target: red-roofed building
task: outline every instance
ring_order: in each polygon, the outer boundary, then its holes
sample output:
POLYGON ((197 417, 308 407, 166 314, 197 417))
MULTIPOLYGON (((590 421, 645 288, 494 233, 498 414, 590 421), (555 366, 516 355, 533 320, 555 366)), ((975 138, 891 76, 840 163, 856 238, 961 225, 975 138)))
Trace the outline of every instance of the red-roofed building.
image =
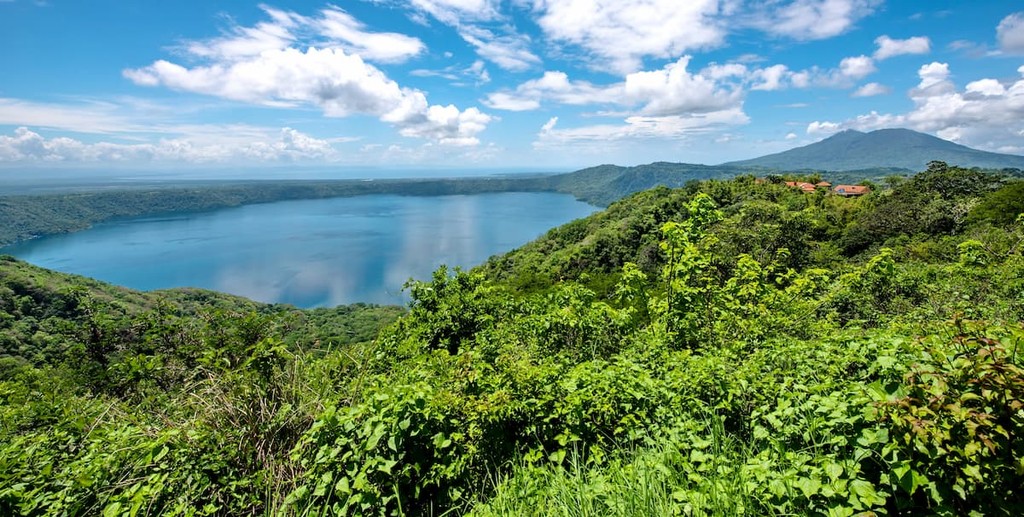
POLYGON ((814 184, 803 182, 786 182, 786 185, 794 188, 798 188, 807 193, 812 193, 816 191, 816 188, 814 184))
POLYGON ((870 192, 870 188, 865 186, 851 185, 838 185, 832 190, 838 195, 850 197, 853 196, 861 196, 870 192))

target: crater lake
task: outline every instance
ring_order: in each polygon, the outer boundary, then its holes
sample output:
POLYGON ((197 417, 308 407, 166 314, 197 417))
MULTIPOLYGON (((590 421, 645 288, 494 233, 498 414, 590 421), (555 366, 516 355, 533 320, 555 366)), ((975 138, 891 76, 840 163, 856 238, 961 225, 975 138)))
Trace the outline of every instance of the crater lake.
POLYGON ((105 222, 83 231, 40 238, 0 248, 0 254, 9 254, 45 268, 81 275, 139 290, 190 287, 210 289, 269 303, 285 303, 306 308, 353 303, 402 304, 409 298, 401 289, 409 279, 426 280, 439 265, 468 268, 483 263, 489 256, 509 251, 545 233, 549 229, 597 211, 597 207, 578 201, 564 193, 502 193, 424 197, 381 195, 290 201, 249 205, 206 212, 132 218, 105 222))

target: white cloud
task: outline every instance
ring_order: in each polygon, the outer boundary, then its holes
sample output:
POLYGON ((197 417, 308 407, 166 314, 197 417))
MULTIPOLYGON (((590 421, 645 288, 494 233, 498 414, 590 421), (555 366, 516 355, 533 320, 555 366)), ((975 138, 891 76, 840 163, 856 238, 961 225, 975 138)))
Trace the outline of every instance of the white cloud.
POLYGON ((878 48, 872 56, 877 60, 881 61, 895 56, 909 54, 925 54, 930 52, 930 40, 926 37, 914 37, 902 40, 896 40, 884 35, 877 38, 875 42, 878 48))
POLYGON ((994 79, 983 79, 966 84, 965 88, 965 94, 974 94, 984 96, 1002 96, 1006 94, 1006 88, 998 81, 994 79))
POLYGON ((659 70, 640 72, 628 75, 625 80, 624 91, 626 99, 641 104, 640 114, 650 116, 678 115, 719 111, 738 106, 742 101, 742 93, 739 88, 726 88, 712 79, 699 74, 690 73, 687 69, 691 57, 685 56, 659 70))
POLYGON ((632 116, 625 119, 624 124, 605 124, 563 129, 556 128, 557 118, 551 120, 543 127, 534 144, 534 148, 559 148, 580 143, 593 142, 608 142, 635 139, 669 139, 680 138, 690 135, 706 133, 723 127, 746 124, 750 120, 739 107, 710 113, 656 117, 644 116, 632 116))
POLYGON ((493 31, 482 27, 468 25, 460 27, 459 34, 464 40, 475 48, 478 55, 504 69, 512 71, 523 71, 540 64, 541 60, 529 50, 530 39, 527 35, 518 34, 510 30, 503 34, 497 34, 493 31))
POLYGON ((542 101, 553 101, 561 104, 580 105, 617 103, 622 100, 622 85, 598 86, 582 81, 571 81, 566 73, 559 71, 547 71, 540 78, 527 81, 521 84, 514 91, 501 91, 490 94, 484 104, 493 108, 514 111, 525 111, 539 108, 542 101))
MULTIPOLYGON (((546 102, 571 105, 618 105, 627 111, 598 113, 604 115, 625 115, 659 117, 713 112, 742 107, 745 89, 773 91, 788 88, 806 88, 813 85, 840 88, 852 87, 856 81, 877 71, 872 57, 862 55, 843 59, 837 68, 822 70, 816 68, 795 72, 780 64, 756 69, 739 63, 711 64, 699 71, 689 71, 690 56, 684 56, 660 69, 630 73, 620 82, 603 85, 571 80, 563 71, 548 71, 542 77, 524 82, 513 90, 503 90, 489 94, 484 103, 491 108, 514 111, 537 110, 546 102)), ((855 96, 878 95, 890 91, 879 83, 868 83, 855 92, 855 96)))
POLYGON ((243 27, 235 26, 229 29, 224 36, 203 41, 194 41, 186 43, 184 48, 187 53, 203 58, 228 60, 244 58, 258 55, 263 51, 279 49, 288 46, 297 40, 297 36, 292 32, 304 23, 303 18, 295 14, 263 6, 262 9, 272 20, 258 23, 252 27, 243 27))
POLYGON ((347 13, 335 7, 331 7, 321 11, 321 17, 313 22, 320 35, 340 44, 349 51, 371 61, 401 62, 422 52, 426 47, 419 39, 398 33, 378 33, 366 31, 366 26, 347 13))
POLYGON ((752 74, 752 78, 754 83, 751 87, 752 90, 774 91, 784 88, 786 79, 792 74, 785 65, 778 64, 762 69, 755 70, 752 74))
POLYGON ((251 162, 298 162, 310 160, 336 160, 339 156, 331 141, 315 138, 291 128, 284 128, 276 135, 270 133, 242 142, 213 141, 203 138, 164 138, 155 143, 120 143, 103 141, 90 143, 67 137, 47 138, 25 127, 19 127, 10 135, 0 135, 0 162, 29 163, 146 163, 159 162, 200 164, 204 163, 251 162))
POLYGON ((862 55, 843 58, 837 68, 825 69, 814 67, 805 70, 795 71, 782 64, 778 64, 762 68, 749 69, 745 75, 744 80, 751 90, 774 91, 790 88, 807 88, 813 86, 833 88, 848 88, 853 86, 855 82, 877 71, 874 61, 871 57, 862 55))
POLYGON ((814 121, 809 124, 806 130, 807 134, 828 134, 836 132, 840 130, 840 124, 826 121, 822 122, 818 121, 814 121))
MULTIPOLYGON (((527 8, 548 42, 557 45, 549 52, 579 59, 589 67, 623 76, 643 69, 646 58, 674 60, 691 51, 721 47, 730 31, 754 27, 770 33, 800 40, 814 40, 836 36, 852 28, 857 21, 871 13, 882 0, 777 0, 759 3, 740 0, 519 0, 504 2, 498 0, 372 0, 377 2, 410 7, 416 11, 416 17, 425 23, 427 15, 452 27, 485 59, 509 70, 521 71, 540 64, 529 37, 518 33, 511 23, 514 18, 507 10, 527 8)), ((761 59, 754 55, 745 55, 740 62, 750 63, 761 59)))
POLYGON ((470 67, 465 70, 466 73, 476 78, 479 84, 488 83, 491 79, 484 62, 480 60, 476 60, 470 67))
POLYGON ((485 64, 482 60, 476 60, 473 64, 468 67, 464 67, 457 65, 449 66, 439 70, 421 69, 414 69, 409 72, 410 75, 418 77, 440 77, 452 81, 454 86, 466 86, 465 79, 470 79, 471 83, 478 86, 490 82, 491 78, 485 64))
POLYGON ((1001 49, 1005 52, 1015 54, 1020 54, 1024 53, 1024 12, 1019 12, 1008 15, 1000 22, 997 28, 997 37, 1001 49))
POLYGON ((877 82, 871 82, 873 83, 868 83, 855 90, 851 95, 854 97, 868 97, 889 94, 891 89, 877 82))
POLYGON ((738 107, 742 102, 742 90, 736 83, 746 71, 745 67, 710 67, 698 73, 688 71, 690 56, 686 56, 657 70, 636 72, 627 75, 624 81, 608 85, 597 85, 587 82, 570 80, 564 72, 548 71, 540 78, 524 82, 513 91, 496 92, 488 96, 486 104, 492 108, 519 111, 538 109, 544 101, 572 105, 613 104, 630 109, 633 115, 654 117, 712 112, 738 107), (729 78, 737 81, 726 82, 729 78))
MULTIPOLYGON (((304 51, 291 47, 266 49, 268 39, 260 37, 258 45, 229 46, 224 38, 188 47, 219 50, 215 52, 192 52, 198 57, 206 58, 206 64, 189 67, 162 60, 142 68, 125 70, 123 75, 137 84, 147 86, 163 86, 176 90, 203 94, 248 103, 283 107, 315 105, 328 117, 344 117, 358 114, 374 116, 397 127, 401 135, 433 139, 438 142, 465 145, 478 142, 477 136, 492 118, 473 107, 461 113, 455 106, 430 106, 422 91, 402 87, 364 59, 341 48, 325 48, 309 47, 304 51), (251 53, 255 47, 261 48, 258 54, 251 53)), ((341 39, 358 34, 353 20, 341 11, 329 9, 322 12, 322 22, 332 24, 328 33, 341 39)), ((391 35, 378 35, 379 39, 369 38, 359 45, 388 47, 387 41, 399 41, 398 49, 412 49, 408 42, 391 35)), ((296 22, 297 15, 266 9, 278 27, 288 28, 296 22)), ((241 39, 249 38, 248 29, 236 29, 241 39)), ((393 56, 400 54, 379 50, 373 54, 393 56)), ((286 39, 270 39, 279 45, 286 39)), ((267 33, 269 29, 262 27, 259 34, 267 33)))
POLYGON ((798 135, 794 133, 790 132, 785 136, 785 140, 789 141, 790 140, 794 140, 798 138, 798 135))
POLYGON ((951 93, 955 90, 955 85, 949 79, 950 73, 948 64, 935 62, 921 66, 918 72, 919 77, 921 80, 917 87, 911 91, 911 98, 923 98, 951 93))
POLYGON ((223 36, 202 41, 194 41, 186 43, 183 49, 191 55, 212 60, 229 61, 255 57, 266 51, 278 50, 292 46, 312 45, 342 48, 367 60, 390 62, 402 62, 421 53, 426 48, 418 38, 396 33, 368 31, 366 26, 344 11, 333 6, 320 10, 315 17, 302 16, 294 12, 280 10, 264 5, 260 7, 271 20, 260 22, 252 27, 233 26, 223 36))
POLYGON ((848 31, 860 19, 872 13, 881 0, 794 0, 787 3, 767 2, 765 7, 754 16, 752 25, 772 34, 782 35, 799 40, 815 40, 833 37, 848 31))
POLYGON ((986 77, 969 83, 960 91, 952 81, 948 63, 933 62, 920 67, 918 74, 920 82, 909 94, 915 108, 905 114, 881 114, 874 112, 841 122, 815 121, 808 126, 808 133, 827 133, 849 128, 867 130, 889 127, 907 127, 980 148, 996 150, 1020 145, 1020 136, 1024 130, 1024 65, 1017 70, 1022 76, 1010 84, 986 77))
POLYGON ((697 73, 688 72, 689 56, 684 57, 657 70, 628 74, 623 82, 600 87, 583 81, 572 81, 563 72, 548 72, 540 78, 522 84, 515 91, 492 94, 489 98, 489 105, 506 109, 537 109, 545 100, 567 104, 612 104, 624 107, 626 111, 598 113, 606 117, 623 117, 621 124, 599 124, 568 128, 556 127, 560 118, 552 117, 542 127, 534 144, 535 148, 548 149, 571 147, 581 149, 599 142, 646 139, 673 139, 748 123, 749 119, 742 109, 742 90, 739 85, 746 71, 745 66, 711 66, 697 73))
POLYGON ((115 104, 99 102, 90 102, 71 105, 44 103, 11 98, 0 98, 0 125, 54 128, 86 133, 111 133, 129 131, 133 129, 144 129, 133 122, 131 117, 124 113, 115 104))
POLYGON ((877 71, 873 61, 870 57, 862 55, 860 56, 844 58, 840 64, 839 72, 843 77, 857 80, 865 77, 877 71))
POLYGON ((494 0, 411 0, 407 2, 413 7, 432 16, 443 23, 454 26, 462 24, 468 21, 489 21, 499 18, 498 1, 494 0))
POLYGON ((726 33, 719 0, 581 0, 570 1, 548 0, 533 0, 533 7, 540 17, 536 20, 549 40, 578 47, 590 54, 596 67, 623 74, 642 69, 644 57, 675 58, 690 50, 714 47, 722 44, 726 33))
POLYGON ((489 94, 484 104, 491 108, 508 111, 532 111, 540 108, 541 104, 538 98, 531 98, 532 96, 523 95, 519 92, 497 92, 489 94))
POLYGON ((444 145, 471 146, 480 143, 476 136, 486 128, 492 117, 481 112, 476 108, 471 108, 461 111, 453 105, 444 106, 434 105, 424 108, 427 104, 423 98, 422 103, 413 106, 408 111, 397 110, 382 117, 382 120, 394 123, 400 127, 400 133, 404 136, 430 139, 444 145))
POLYGON ((500 11, 500 0, 413 0, 406 2, 395 0, 370 0, 380 3, 388 3, 403 7, 410 7, 415 10, 413 17, 424 24, 428 24, 427 15, 443 23, 454 28, 463 40, 474 48, 478 56, 506 70, 520 72, 540 65, 542 60, 530 50, 531 40, 529 36, 517 32, 515 28, 500 11))

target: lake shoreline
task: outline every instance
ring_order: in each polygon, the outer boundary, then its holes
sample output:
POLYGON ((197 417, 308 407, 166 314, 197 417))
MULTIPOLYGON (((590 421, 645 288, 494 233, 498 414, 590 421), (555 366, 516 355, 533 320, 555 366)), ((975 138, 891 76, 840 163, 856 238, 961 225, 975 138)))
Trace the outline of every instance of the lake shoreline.
POLYGON ((385 194, 279 201, 228 207, 202 212, 154 213, 114 218, 96 223, 89 230, 46 236, 0 248, 0 252, 41 267, 84 276, 142 291, 190 287, 229 293, 263 303, 284 303, 305 308, 334 306, 359 302, 400 306, 408 300, 401 287, 410 279, 426 280, 439 265, 468 268, 482 264, 493 255, 508 252, 562 224, 593 213, 599 208, 576 200, 568 194, 540 192, 491 192, 472 194, 434 195, 385 194))
POLYGON ((109 190, 92 190, 45 194, 17 194, 0 197, 0 220, 7 221, 0 229, 0 248, 45 236, 65 234, 89 229, 97 223, 147 215, 204 213, 224 208, 291 200, 320 199, 388 194, 416 197, 467 194, 509 192, 554 192, 558 190, 549 182, 552 176, 530 175, 523 177, 507 176, 431 179, 265 180, 217 182, 212 184, 173 184, 109 190))

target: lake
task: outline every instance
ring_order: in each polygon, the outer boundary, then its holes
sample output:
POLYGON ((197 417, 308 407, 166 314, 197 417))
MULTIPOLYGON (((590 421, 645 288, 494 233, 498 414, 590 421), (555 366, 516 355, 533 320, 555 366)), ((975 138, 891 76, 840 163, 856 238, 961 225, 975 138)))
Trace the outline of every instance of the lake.
POLYGON ((547 230, 599 210, 568 195, 551 193, 501 193, 428 197, 379 195, 256 204, 208 212, 107 221, 82 232, 40 238, 0 249, 0 253, 9 254, 42 267, 85 276, 139 290, 179 287, 199 287, 233 294, 268 303, 289 303, 304 308, 354 303, 403 304, 409 299, 401 286, 411 278, 426 280, 440 264, 468 268, 482 263, 491 256, 511 250, 544 234, 547 230))

